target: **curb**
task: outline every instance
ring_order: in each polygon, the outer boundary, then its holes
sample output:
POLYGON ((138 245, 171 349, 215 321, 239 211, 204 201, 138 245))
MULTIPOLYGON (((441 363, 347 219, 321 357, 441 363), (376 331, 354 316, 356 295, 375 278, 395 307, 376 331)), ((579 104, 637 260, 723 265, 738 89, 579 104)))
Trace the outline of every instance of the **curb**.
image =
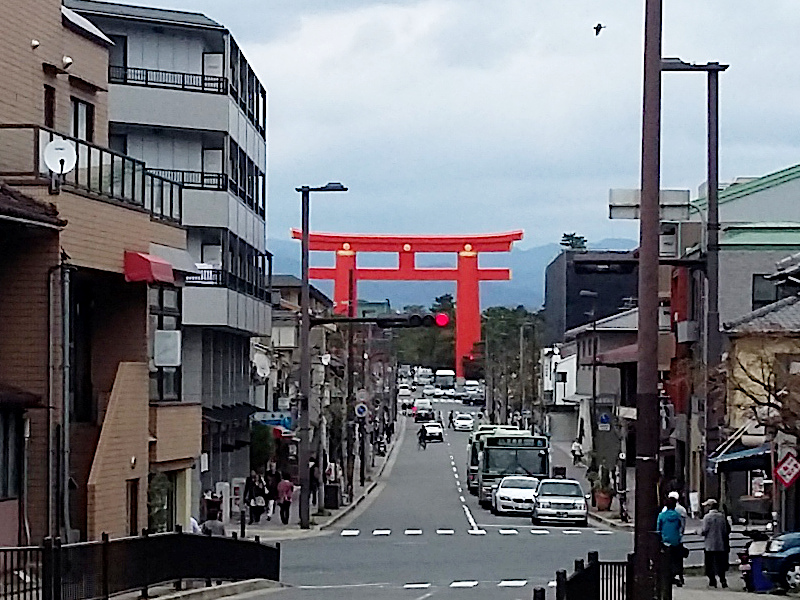
POLYGON ((618 521, 601 516, 591 511, 588 512, 588 517, 593 520, 599 523, 616 529, 633 531, 634 527, 633 523, 622 523, 618 521))
POLYGON ((168 594, 160 597, 160 600, 213 600, 260 590, 286 587, 281 582, 277 581, 262 579, 251 579, 243 581, 226 583, 216 586, 199 588, 168 594))
MULTIPOLYGON (((378 485, 378 481, 373 481, 351 504, 326 522, 318 526, 318 530, 325 530, 333 525, 357 508, 378 485)), ((399 434, 393 442, 387 452, 383 462, 375 478, 380 478, 389 462, 395 449, 398 444, 399 434)))

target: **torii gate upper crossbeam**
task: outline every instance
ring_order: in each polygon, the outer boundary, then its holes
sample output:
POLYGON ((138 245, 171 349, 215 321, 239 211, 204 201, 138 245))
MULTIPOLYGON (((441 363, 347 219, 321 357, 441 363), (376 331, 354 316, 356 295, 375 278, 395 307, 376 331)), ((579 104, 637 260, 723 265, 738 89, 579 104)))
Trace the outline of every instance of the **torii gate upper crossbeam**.
MULTIPOLYGON (((354 283, 360 280, 453 280, 457 282, 456 303, 456 371, 458 378, 463 378, 463 358, 469 355, 474 345, 481 337, 479 290, 479 282, 488 280, 501 281, 511 279, 510 270, 501 268, 478 268, 478 256, 479 252, 509 252, 514 242, 523 238, 523 231, 514 231, 506 233, 473 235, 412 235, 408 236, 322 233, 309 233, 310 251, 336 251, 336 266, 310 268, 309 275, 311 279, 334 279, 335 312, 345 314, 349 305, 357 295, 350 287, 351 278, 354 283), (456 269, 416 268, 415 253, 454 252, 459 255, 456 269), (356 259, 357 252, 398 252, 398 268, 357 268, 356 259)), ((292 229, 293 239, 299 239, 303 236, 300 230, 292 229)))

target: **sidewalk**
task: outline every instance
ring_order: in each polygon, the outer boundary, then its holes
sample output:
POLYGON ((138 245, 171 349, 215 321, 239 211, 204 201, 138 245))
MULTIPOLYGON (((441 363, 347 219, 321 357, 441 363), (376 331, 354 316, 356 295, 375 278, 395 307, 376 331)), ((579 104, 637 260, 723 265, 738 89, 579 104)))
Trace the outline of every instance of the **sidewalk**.
MULTIPOLYGON (((300 487, 296 486, 291 506, 289 524, 285 525, 281 523, 277 507, 269 522, 264 514, 258 524, 246 524, 246 538, 252 538, 256 535, 265 540, 291 539, 315 535, 333 525, 360 505, 377 485, 379 479, 403 438, 406 427, 406 419, 398 419, 397 432, 384 457, 374 456, 374 467, 367 467, 365 485, 361 487, 359 479, 360 463, 357 455, 354 471, 353 501, 334 510, 326 509, 320 510, 317 505, 311 504, 311 526, 307 531, 299 528, 299 507, 300 487)), ((241 532, 238 514, 233 519, 225 524, 228 535, 241 532)), ((318 503, 322 504, 322 489, 318 495, 318 503)))
POLYGON ((685 587, 673 587, 673 600, 721 600, 728 597, 734 593, 737 600, 752 600, 765 598, 765 594, 757 594, 744 592, 743 583, 737 570, 729 570, 727 574, 727 580, 730 587, 726 589, 719 588, 717 589, 707 587, 707 579, 701 576, 695 577, 685 577, 685 587))

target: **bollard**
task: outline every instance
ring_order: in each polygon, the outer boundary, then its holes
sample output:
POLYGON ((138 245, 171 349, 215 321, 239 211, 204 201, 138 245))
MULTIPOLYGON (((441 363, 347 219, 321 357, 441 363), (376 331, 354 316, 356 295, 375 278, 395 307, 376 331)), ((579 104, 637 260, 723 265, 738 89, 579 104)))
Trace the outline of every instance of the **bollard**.
POLYGON ((258 535, 257 534, 254 538, 254 540, 256 543, 260 543, 260 536, 258 535))
POLYGON ((238 539, 238 535, 235 531, 231 533, 233 539, 236 540, 238 539))
POLYGON ((556 572, 556 600, 567 600, 566 589, 566 585, 567 575, 565 570, 560 570, 556 572))
POLYGON ((240 509, 240 530, 239 534, 242 540, 246 538, 246 514, 247 510, 243 502, 240 509))
POLYGON ((590 564, 599 562, 599 555, 598 551, 590 551, 588 554, 588 563, 590 564))
POLYGON ((545 600, 546 596, 545 589, 540 587, 538 587, 533 589, 533 600, 545 600))
POLYGON ((585 564, 583 560, 584 559, 575 559, 574 564, 574 571, 577 572, 583 571, 585 568, 585 564))

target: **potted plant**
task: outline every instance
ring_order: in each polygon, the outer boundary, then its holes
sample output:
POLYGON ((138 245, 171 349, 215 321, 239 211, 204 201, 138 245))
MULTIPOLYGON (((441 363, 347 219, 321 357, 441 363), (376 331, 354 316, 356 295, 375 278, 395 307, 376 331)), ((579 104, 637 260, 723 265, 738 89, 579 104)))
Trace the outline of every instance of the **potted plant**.
POLYGON ((601 466, 599 476, 592 483, 593 494, 595 505, 598 511, 606 511, 610 509, 612 499, 614 494, 614 490, 611 484, 610 472, 605 466, 601 466))

